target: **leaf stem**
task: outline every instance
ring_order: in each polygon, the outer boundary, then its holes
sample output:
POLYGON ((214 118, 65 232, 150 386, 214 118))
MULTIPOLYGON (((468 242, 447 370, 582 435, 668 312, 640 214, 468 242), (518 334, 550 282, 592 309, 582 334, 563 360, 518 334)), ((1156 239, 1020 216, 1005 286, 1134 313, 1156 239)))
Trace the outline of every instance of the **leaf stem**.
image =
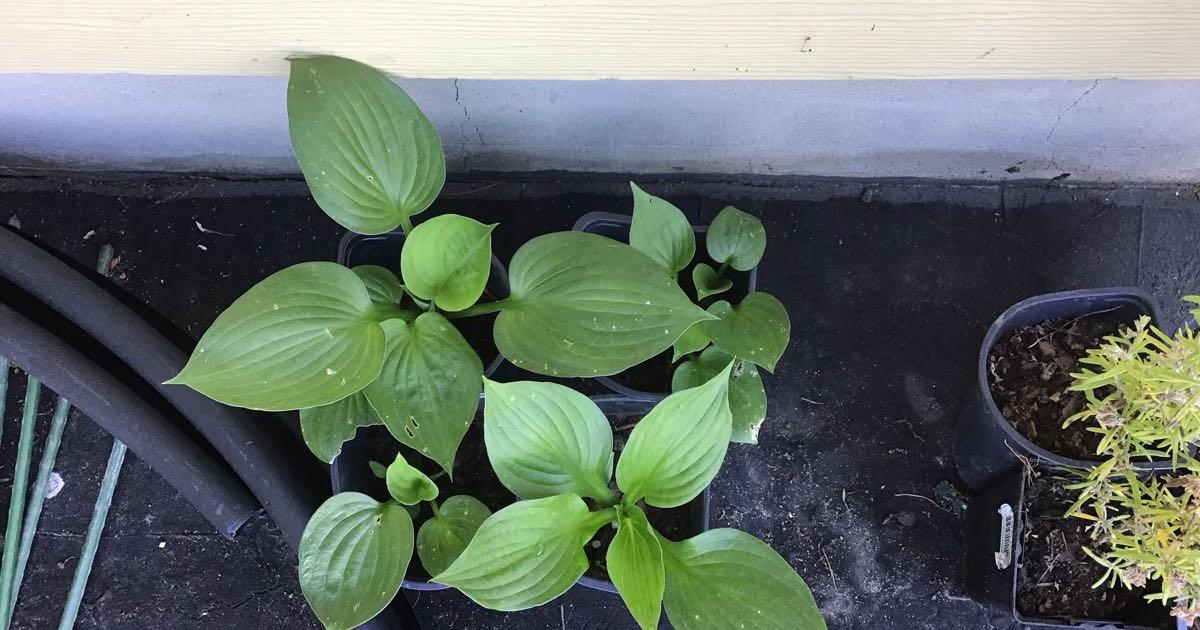
POLYGON ((730 262, 725 262, 720 264, 716 274, 716 279, 722 279, 730 267, 730 262))
POLYGON ((403 232, 406 236, 411 233, 413 229, 413 225, 410 217, 406 212, 401 218, 400 226, 403 232))
POLYGON ((428 311, 433 301, 427 302, 421 299, 411 292, 406 285, 400 285, 404 293, 420 308, 425 311, 428 311))
POLYGON ((435 499, 428 502, 431 508, 434 518, 440 518, 440 511, 438 503, 435 499))
POLYGON ((591 513, 584 522, 585 526, 594 530, 608 523, 614 522, 619 518, 619 513, 617 507, 607 507, 607 508, 591 513))
POLYGON ((482 315, 500 311, 508 305, 508 298, 486 303, 476 304, 461 311, 450 313, 446 313, 447 318, 455 319, 482 315))

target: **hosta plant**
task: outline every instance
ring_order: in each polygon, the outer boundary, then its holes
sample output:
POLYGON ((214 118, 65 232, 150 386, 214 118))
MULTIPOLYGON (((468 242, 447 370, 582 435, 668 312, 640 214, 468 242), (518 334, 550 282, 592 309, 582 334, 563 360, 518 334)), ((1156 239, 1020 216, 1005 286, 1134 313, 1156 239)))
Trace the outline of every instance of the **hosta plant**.
MULTIPOLYGON (((1074 376, 1074 389, 1086 392, 1088 407, 1067 422, 1088 422, 1090 430, 1102 435, 1098 451, 1105 459, 1087 472, 1086 480, 1072 486, 1080 495, 1068 514, 1089 520, 1096 549, 1083 549, 1108 570, 1097 585, 1121 583, 1128 587, 1159 586, 1148 598, 1175 604, 1172 613, 1192 624, 1200 615, 1200 492, 1200 464, 1193 456, 1193 445, 1200 436, 1200 336, 1188 325, 1171 336, 1151 324, 1148 317, 1142 317, 1133 325, 1108 338, 1082 361, 1089 367, 1074 376), (1134 462, 1152 457, 1168 459, 1173 463, 1172 473, 1157 475, 1136 472, 1134 462)), ((1188 302, 1200 303, 1200 297, 1187 297, 1188 302)), ((1200 310, 1193 310, 1193 317, 1200 316, 1200 310)))
POLYGON ((683 212, 668 201, 645 192, 631 182, 634 204, 628 243, 654 260, 665 274, 674 281, 690 266, 695 303, 704 306, 714 318, 693 324, 672 345, 672 363, 677 363, 671 382, 672 391, 676 392, 696 386, 710 378, 732 359, 737 359, 730 379, 730 403, 733 414, 733 442, 756 444, 759 430, 766 416, 767 399, 758 368, 773 372, 790 339, 790 320, 784 306, 770 294, 759 291, 752 292, 735 305, 721 297, 734 286, 730 273, 746 272, 758 266, 766 247, 766 230, 756 217, 731 206, 724 208, 707 228, 704 249, 717 268, 705 262, 693 262, 697 249, 694 229, 683 212))
POLYGON ((493 337, 500 352, 515 364, 537 373, 555 376, 591 376, 617 373, 668 348, 695 323, 718 318, 693 304, 651 257, 626 244, 595 235, 572 232, 551 233, 530 240, 515 253, 508 268, 510 294, 483 299, 491 268, 491 234, 496 227, 450 213, 414 225, 414 218, 433 203, 445 179, 444 155, 436 131, 412 100, 382 73, 362 64, 335 56, 293 59, 288 89, 288 120, 294 151, 316 203, 334 220, 356 233, 375 234, 401 228, 405 233, 401 256, 394 267, 367 266, 348 269, 329 262, 307 262, 283 269, 251 288, 216 319, 179 375, 172 379, 226 404, 262 410, 300 410, 304 438, 317 457, 330 462, 360 426, 382 423, 397 440, 450 471, 456 451, 477 408, 483 363, 455 326, 456 319, 494 314, 493 337))
MULTIPOLYGON (((548 603, 571 587, 589 567, 584 548, 602 527, 616 528, 604 562, 608 573, 638 626, 657 629, 663 608, 672 625, 679 630, 727 628, 814 630, 826 627, 807 586, 790 565, 767 545, 748 534, 732 529, 712 530, 686 540, 670 541, 652 528, 645 507, 668 508, 683 505, 699 495, 715 477, 725 457, 734 424, 728 401, 732 360, 699 386, 669 395, 636 424, 620 456, 614 456, 612 428, 601 410, 585 396, 559 384, 535 382, 485 383, 484 435, 490 462, 500 481, 521 500, 478 522, 473 520, 441 552, 452 561, 438 571, 421 555, 435 582, 455 587, 482 606, 498 611, 517 611, 548 603)), ((402 509, 364 499, 361 495, 337 495, 309 524, 301 557, 301 575, 306 594, 327 627, 348 628, 369 618, 395 594, 412 549, 411 525, 402 509)), ((433 493, 414 478, 397 497, 423 498, 433 493)), ((417 537, 419 554, 424 527, 417 537)))

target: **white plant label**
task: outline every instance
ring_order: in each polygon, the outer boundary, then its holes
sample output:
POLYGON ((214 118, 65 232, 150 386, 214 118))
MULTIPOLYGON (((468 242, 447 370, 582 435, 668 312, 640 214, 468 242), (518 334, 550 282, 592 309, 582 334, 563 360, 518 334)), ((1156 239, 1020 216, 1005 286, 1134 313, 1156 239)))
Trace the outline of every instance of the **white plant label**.
POLYGON ((1001 505, 998 511, 1001 521, 999 549, 994 555, 995 563, 998 569, 1002 570, 1006 569, 1011 565, 1012 559, 1013 537, 1014 518, 1012 508, 1006 503, 1001 505))

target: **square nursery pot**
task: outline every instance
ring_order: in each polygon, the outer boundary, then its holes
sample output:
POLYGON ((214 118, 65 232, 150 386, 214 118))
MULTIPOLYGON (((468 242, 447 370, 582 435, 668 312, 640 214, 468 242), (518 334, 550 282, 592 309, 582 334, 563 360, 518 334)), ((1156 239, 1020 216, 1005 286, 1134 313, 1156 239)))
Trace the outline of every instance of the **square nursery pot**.
MULTIPOLYGON (((1169 609, 1161 604, 1145 602, 1140 595, 1129 591, 1130 597, 1141 602, 1125 613, 1131 618, 1121 621, 1072 617, 1050 618, 1022 610, 1019 595, 1021 567, 1024 561, 1026 528, 1035 527, 1037 515, 1030 514, 1025 503, 1032 482, 1022 469, 1004 476, 986 492, 971 502, 967 515, 966 567, 964 572, 967 592, 979 599, 1010 609, 1015 620, 1024 627, 1070 630, 1172 630, 1185 627, 1171 616, 1169 609), (1009 560, 1006 566, 1000 560, 1006 556, 1009 560)), ((1049 512, 1054 517, 1061 517, 1071 503, 1065 503, 1049 512)), ((1042 477, 1053 476, 1056 470, 1041 468, 1042 477)))
MULTIPOLYGON (((617 375, 596 377, 597 381, 614 392, 633 398, 656 401, 670 394, 670 383, 674 368, 671 361, 671 351, 670 347, 662 353, 617 375)), ((584 214, 573 226, 574 230, 605 236, 628 244, 632 216, 607 212, 597 211, 584 214)), ((756 290, 758 266, 746 272, 734 272, 730 277, 734 285, 726 292, 705 299, 705 305, 723 299, 735 304, 756 290)), ((696 263, 703 262, 717 266, 707 255, 705 244, 706 226, 692 226, 696 236, 696 254, 692 263, 678 274, 680 286, 694 302, 695 293, 691 273, 696 263)))
MULTIPOLYGON (((441 498, 466 493, 480 500, 494 512, 517 500, 496 478, 486 454, 483 435, 483 396, 476 417, 459 448, 453 482, 438 474, 439 470, 436 464, 404 447, 380 425, 359 429, 354 439, 348 441, 330 467, 333 493, 348 491, 361 492, 382 501, 389 499, 386 483, 370 470, 369 462, 390 463, 398 452, 403 450, 409 462, 436 480, 441 498)), ((659 531, 672 540, 681 540, 708 530, 710 492, 706 489, 702 494, 683 506, 670 509, 646 508, 648 519, 659 531)), ((652 403, 617 395, 602 395, 591 398, 604 412, 614 429, 614 447, 620 451, 635 421, 651 411, 652 403)), ((596 539, 585 548, 589 561, 589 569, 577 582, 582 585, 599 590, 617 593, 603 569, 603 559, 614 530, 606 526, 597 531, 596 539)), ((419 591, 447 589, 445 585, 432 583, 415 554, 402 588, 419 591)), ((416 529, 431 516, 427 508, 423 506, 413 523, 416 529)))
MULTIPOLYGON (((1003 416, 994 399, 988 381, 988 356, 992 348, 1014 330, 1048 320, 1062 318, 1078 318, 1103 312, 1111 312, 1113 317, 1132 322, 1141 315, 1150 315, 1153 323, 1161 323, 1161 316, 1151 296, 1136 288, 1104 288, 1071 291, 1037 296, 1021 301, 1004 312, 990 327, 981 345, 977 358, 975 382, 964 403, 957 422, 954 445, 954 458, 959 474, 967 485, 977 491, 985 490, 1022 467, 1021 457, 1035 465, 1056 468, 1090 468, 1096 461, 1066 457, 1046 450, 1023 435, 1003 416)), ((1169 470, 1171 463, 1147 461, 1136 465, 1143 470, 1169 470)))

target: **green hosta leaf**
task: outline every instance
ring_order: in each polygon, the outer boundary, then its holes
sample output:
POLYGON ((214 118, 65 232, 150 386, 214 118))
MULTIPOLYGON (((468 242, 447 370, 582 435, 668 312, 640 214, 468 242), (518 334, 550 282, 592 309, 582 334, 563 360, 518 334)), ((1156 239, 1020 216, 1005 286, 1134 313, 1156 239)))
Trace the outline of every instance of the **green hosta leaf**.
POLYGON ((491 516, 491 512, 483 503, 472 497, 464 495, 457 495, 449 498, 442 504, 436 515, 423 523, 419 529, 416 538, 416 549, 423 566, 430 575, 438 575, 447 569, 463 552, 481 525, 491 516))
POLYGON ((444 154, 436 130, 406 93, 378 70, 351 60, 329 56, 292 59, 287 100, 288 123, 293 150, 316 203, 334 220, 351 231, 366 234, 377 234, 393 230, 430 205, 445 182, 444 154))
POLYGON ((784 559, 767 545, 750 535, 734 529, 716 529, 681 542, 672 542, 660 538, 666 571, 664 604, 671 624, 678 630, 708 630, 714 628, 744 628, 748 630, 824 630, 826 625, 806 584, 784 559))
MULTIPOLYGON (((731 441, 757 445, 759 429, 766 416, 767 399, 757 367, 753 364, 739 360, 732 371, 729 386, 729 402, 733 423, 731 441)), ((699 356, 682 363, 676 368, 672 380, 672 391, 676 392, 697 387, 708 381, 730 363, 732 357, 715 347, 709 347, 699 356)))
POLYGON ((408 463, 401 453, 397 453, 395 460, 387 467, 385 479, 388 490, 393 499, 404 505, 416 505, 424 501, 433 501, 438 495, 438 489, 435 483, 425 474, 408 463))
POLYGON ((693 304, 653 260, 629 246, 601 236, 578 232, 564 232, 545 235, 527 242, 514 256, 510 269, 511 294, 495 323, 494 336, 499 350, 516 365, 537 373, 555 376, 589 376, 614 374, 645 360, 668 348, 691 324, 712 317, 693 304))
POLYGON ((673 353, 672 364, 684 356, 702 350, 709 345, 711 341, 702 324, 702 322, 691 326, 679 337, 673 345, 673 353))
POLYGON ((387 334, 385 359, 379 377, 366 388, 365 394, 393 436, 423 455, 439 463, 446 472, 452 474, 454 455, 477 410, 483 370, 480 359, 450 322, 439 313, 422 313, 412 324, 397 319, 381 323, 387 334))
POLYGON ((697 300, 703 300, 710 296, 724 292, 732 287, 732 280, 728 278, 719 278, 717 273, 712 267, 705 263, 699 263, 693 268, 692 276, 697 295, 697 300))
POLYGON ((362 389, 378 375, 383 356, 383 331, 375 320, 377 313, 361 280, 352 270, 330 262, 310 262, 291 266, 262 280, 225 310, 205 333, 182 372, 166 383, 186 385, 217 401, 236 406, 271 411, 302 409, 333 403, 362 389))
POLYGON ((723 209, 710 225, 706 237, 706 248, 711 258, 719 263, 729 263, 732 268, 741 271, 747 271, 758 265, 765 249, 766 235, 762 223, 755 217, 730 206, 723 209))
POLYGON ((490 274, 491 252, 491 233, 496 224, 486 225, 472 219, 458 215, 449 214, 432 218, 413 229, 406 239, 401 253, 401 268, 406 287, 415 295, 425 300, 433 300, 437 306, 446 311, 460 311, 474 304, 482 294, 490 274))
POLYGON ((603 412, 586 396, 562 385, 532 381, 501 383, 486 380, 484 386, 485 397, 484 430, 486 449, 493 468, 501 482, 519 498, 534 499, 569 493, 600 499, 613 496, 609 487, 613 465, 613 445, 612 430, 603 412))
POLYGON ((362 280, 374 306, 379 309, 397 308, 403 295, 403 289, 399 281, 391 271, 384 267, 376 265, 360 265, 350 269, 362 280))
POLYGON ((370 469, 375 476, 380 479, 385 479, 386 477, 387 466, 371 459, 368 463, 370 469))
POLYGON ((671 276, 686 267, 693 258, 696 248, 694 231, 684 214, 673 204, 645 192, 630 181, 634 199, 634 206, 629 241, 630 246, 644 253, 667 270, 671 276))
POLYGON ((790 319, 784 306, 773 296, 760 292, 750 293, 737 307, 731 307, 727 301, 718 301, 707 309, 721 320, 705 322, 704 327, 712 340, 713 345, 729 354, 756 364, 771 372, 787 347, 790 337, 790 319))
POLYGON ((649 505, 666 508, 683 505, 702 492, 716 475, 725 456, 732 429, 732 421, 728 401, 730 363, 710 380, 698 387, 671 394, 655 406, 633 429, 617 465, 616 474, 618 485, 625 493, 623 501, 630 506, 643 496, 649 505))
POLYGON ((396 503, 380 503, 363 494, 348 492, 332 496, 313 514, 303 533, 299 549, 299 580, 303 594, 320 621, 329 630, 349 629, 368 621, 381 611, 394 597, 402 584, 412 553, 414 541, 412 521, 407 511, 396 503))
POLYGON ((636 506, 627 506, 620 517, 618 531, 607 552, 606 563, 609 575, 626 605, 643 630, 653 630, 658 628, 664 590, 664 567, 662 553, 657 535, 648 522, 644 513, 636 506))
POLYGON ((344 443, 354 437, 358 428, 380 424, 381 421, 362 393, 358 392, 331 404, 299 410, 302 435, 307 446, 323 462, 330 463, 337 457, 344 443))
POLYGON ((492 610, 507 611, 523 610, 546 603, 569 589, 587 569, 588 562, 582 547, 609 518, 601 513, 591 513, 580 497, 567 494, 547 498, 518 502, 495 513, 481 526, 467 547, 448 569, 434 577, 432 581, 457 588, 477 603, 492 610))

